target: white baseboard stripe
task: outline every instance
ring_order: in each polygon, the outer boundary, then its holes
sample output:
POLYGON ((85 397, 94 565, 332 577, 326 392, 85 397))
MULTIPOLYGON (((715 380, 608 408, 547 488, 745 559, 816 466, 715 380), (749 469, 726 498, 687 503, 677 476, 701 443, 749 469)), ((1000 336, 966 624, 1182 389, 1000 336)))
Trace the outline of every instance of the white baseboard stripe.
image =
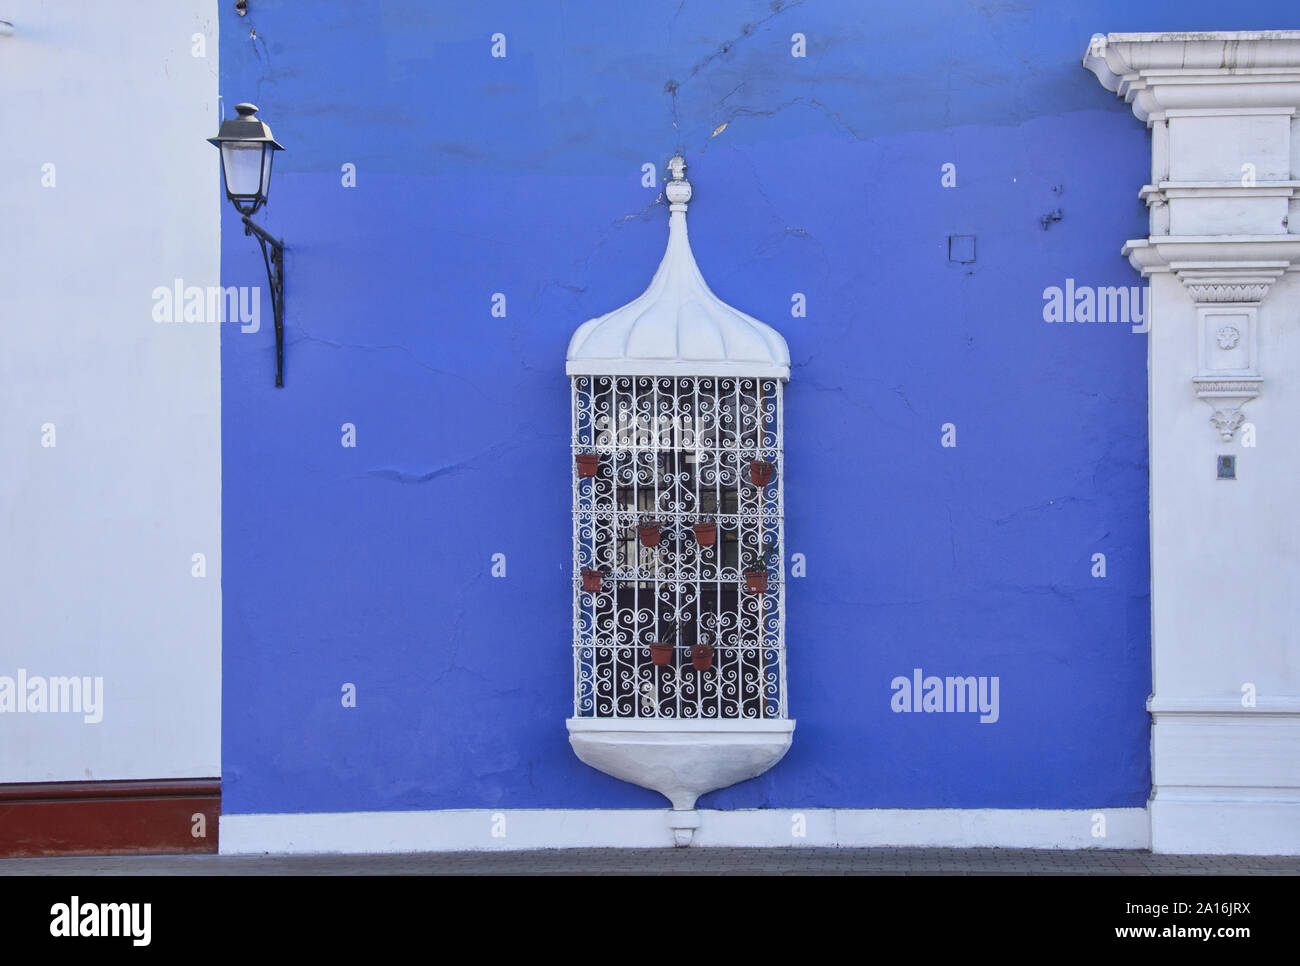
MULTIPOLYGON (((326 813, 227 814, 220 818, 220 853, 225 854, 375 853, 615 847, 673 847, 668 810, 475 810, 326 813)), ((1129 807, 1089 810, 947 809, 816 809, 700 810, 695 847, 953 847, 1149 849, 1150 829, 1146 808, 1129 807)))

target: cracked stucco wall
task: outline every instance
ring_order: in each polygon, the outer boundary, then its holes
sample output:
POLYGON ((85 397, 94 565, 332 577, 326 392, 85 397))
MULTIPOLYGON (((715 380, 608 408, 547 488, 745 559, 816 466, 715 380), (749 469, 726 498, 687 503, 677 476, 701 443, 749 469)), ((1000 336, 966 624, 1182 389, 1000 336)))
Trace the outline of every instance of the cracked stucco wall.
MULTIPOLYGON (((1216 3, 1026 3, 921 3, 885 11, 854 2, 571 4, 484 3, 462 12, 410 2, 312 7, 253 1, 246 19, 221 4, 223 101, 254 100, 284 145, 266 224, 289 241, 286 389, 273 390, 270 336, 223 331, 225 809, 229 813, 463 807, 657 807, 658 797, 587 769, 570 753, 562 721, 571 708, 568 393, 562 358, 572 328, 640 293, 663 252, 667 217, 640 172, 681 149, 692 167, 691 242, 717 295, 784 332, 795 360, 787 407, 787 545, 809 563, 788 594, 790 702, 799 725, 789 758, 762 779, 706 797, 704 807, 1081 807, 1141 805, 1147 800, 1149 655, 1145 339, 1125 326, 1045 325, 1042 290, 1069 277, 1097 286, 1139 284, 1117 249, 1145 229, 1135 191, 1147 163, 1140 127, 1124 106, 1099 97, 1077 54, 1094 30, 1207 29, 1221 20, 1216 3), (889 680, 917 666, 931 673, 1001 676, 1001 721, 891 713, 889 680), (948 235, 977 235, 978 261, 948 262, 948 235), (341 683, 357 684, 358 707, 340 709, 341 683), (941 164, 957 164, 958 188, 941 188, 941 164), (508 577, 490 577, 492 554, 507 554, 508 577), (956 423, 958 447, 941 448, 941 425, 956 423), (790 57, 792 33, 807 36, 807 58, 790 57), (340 447, 341 424, 356 425, 357 447, 340 447), (790 316, 794 292, 807 295, 807 318, 790 316), (1107 554, 1107 578, 1089 574, 1095 552, 1107 554), (507 57, 489 56, 495 32, 507 35, 507 57), (507 294, 506 317, 491 315, 492 293, 507 294), (356 164, 356 188, 341 187, 343 164, 356 164)), ((223 282, 257 284, 261 263, 226 211, 223 282)), ((1242 27, 1286 25, 1285 3, 1241 4, 1242 27)))

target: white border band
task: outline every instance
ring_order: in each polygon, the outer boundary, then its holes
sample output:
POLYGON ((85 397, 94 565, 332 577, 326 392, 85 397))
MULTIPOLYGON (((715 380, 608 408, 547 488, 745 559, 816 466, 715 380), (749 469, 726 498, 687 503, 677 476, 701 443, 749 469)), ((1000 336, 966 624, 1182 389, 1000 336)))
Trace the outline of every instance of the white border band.
MULTIPOLYGON (((476 809, 472 810, 249 814, 223 815, 220 820, 220 854, 387 853, 564 848, 648 848, 673 846, 672 831, 665 822, 666 809, 552 810, 476 809)), ((817 809, 701 810, 695 844, 702 847, 952 847, 1149 849, 1150 827, 1146 807, 1087 810, 919 809, 817 809)))

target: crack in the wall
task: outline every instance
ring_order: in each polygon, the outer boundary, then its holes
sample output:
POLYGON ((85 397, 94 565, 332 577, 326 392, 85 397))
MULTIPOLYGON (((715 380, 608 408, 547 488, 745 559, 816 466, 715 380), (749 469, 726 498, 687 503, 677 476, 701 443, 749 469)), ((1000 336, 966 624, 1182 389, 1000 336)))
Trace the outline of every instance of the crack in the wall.
MULTIPOLYGON (((474 390, 484 399, 493 398, 490 394, 465 377, 463 373, 444 369, 426 363, 407 346, 403 344, 389 344, 351 343, 337 341, 319 337, 303 331, 299 328, 300 335, 292 339, 286 338, 286 349, 303 342, 308 342, 339 349, 348 349, 369 352, 395 351, 405 354, 418 366, 430 372, 455 379, 474 390)), ((290 327, 286 324, 286 333, 290 327)))
POLYGON ((675 136, 675 150, 680 152, 681 146, 679 119, 679 107, 678 92, 680 86, 677 81, 670 79, 665 84, 664 91, 670 95, 672 120, 675 136))
MULTIPOLYGON (((406 485, 417 485, 426 483, 468 468, 482 459, 499 455, 513 450, 520 432, 516 431, 511 439, 497 445, 489 447, 464 458, 437 466, 427 470, 416 470, 395 466, 372 467, 364 471, 365 477, 387 480, 406 485)), ((530 438, 534 435, 529 433, 530 438)))
MULTIPOLYGON (((644 221, 652 210, 664 204, 664 194, 660 192, 655 199, 638 211, 621 216, 610 223, 609 227, 598 234, 594 243, 589 247, 584 255, 574 261, 577 273, 584 278, 588 275, 591 261, 610 240, 611 233, 631 221, 644 221)), ((555 282, 546 282, 541 286, 535 299, 549 287, 553 285, 573 291, 586 292, 585 288, 581 289, 555 282)))
POLYGON ((953 570, 958 570, 958 563, 955 536, 955 525, 953 520, 951 503, 946 505, 949 526, 950 546, 952 561, 953 570))
MULTIPOLYGON (((735 94, 748 83, 748 80, 743 80, 738 84, 718 101, 719 106, 723 105, 729 98, 735 94)), ((719 132, 715 129, 715 135, 719 132)), ((725 127, 725 123, 721 127, 725 127)))
POLYGON ((804 0, 773 0, 770 6, 773 12, 760 20, 743 24, 738 35, 721 43, 708 55, 694 65, 687 76, 691 79, 717 58, 731 52, 734 47, 742 41, 754 35, 762 26, 783 13, 803 4, 804 0))
POLYGON ((444 465, 425 472, 414 472, 395 467, 385 467, 373 468, 366 471, 366 476, 389 480, 405 484, 423 484, 448 474, 456 472, 464 467, 470 461, 460 461, 456 463, 444 465))
MULTIPOLYGON (((816 236, 802 228, 786 225, 778 236, 770 238, 752 250, 752 256, 763 257, 787 237, 794 237, 806 240, 816 245, 821 259, 824 278, 829 279, 831 272, 830 260, 826 248, 816 236)), ((752 188, 772 213, 773 218, 778 221, 784 221, 782 214, 765 191, 763 180, 749 158, 745 157, 754 175, 752 188)))
MULTIPOLYGON (((718 58, 730 53, 743 41, 753 36, 767 23, 784 13, 802 4, 805 0, 771 0, 769 5, 772 13, 756 21, 745 22, 740 26, 738 34, 720 43, 707 55, 695 63, 686 74, 686 80, 691 80, 718 58)), ((678 96, 681 84, 675 79, 670 78, 665 84, 664 91, 671 95, 671 112, 674 131, 677 136, 676 150, 680 153, 682 149, 680 138, 680 105, 678 96)), ((677 19, 685 5, 685 0, 681 1, 668 24, 668 47, 673 50, 673 32, 677 19)), ((715 109, 720 109, 730 97, 747 83, 742 81, 715 103, 715 109)), ((739 115, 733 115, 714 128, 710 138, 715 137, 723 131, 729 122, 739 115)), ((837 119, 837 123, 848 129, 847 125, 837 119)))
MULTIPOLYGON (((818 110, 840 129, 855 140, 866 140, 836 112, 814 97, 798 96, 768 109, 748 107, 739 107, 732 109, 725 117, 723 127, 741 117, 771 117, 784 110, 797 104, 805 104, 818 110)), ((709 141, 706 141, 700 153, 707 151, 709 141)))
POLYGON ((1068 505, 1076 504, 1086 506, 1092 506, 1096 504, 1097 500, 1068 495, 1055 497, 1043 502, 1018 508, 1002 516, 985 518, 997 526, 1004 526, 1027 514, 1038 513, 1050 510, 1058 510, 1068 505))
POLYGON ((249 39, 255 55, 259 61, 265 60, 268 69, 270 68, 269 49, 264 37, 260 37, 257 33, 255 27, 250 25, 249 39), (265 58, 262 57, 264 52, 265 58))
POLYGON ((626 222, 631 220, 642 219, 654 208, 662 205, 664 197, 661 191, 654 200, 640 210, 620 217, 612 223, 615 228, 626 222))
POLYGON ((909 411, 911 411, 914 415, 918 415, 901 387, 894 386, 896 387, 890 387, 890 391, 897 395, 902 400, 909 411))
POLYGON ((257 73, 254 97, 257 102, 262 101, 261 92, 263 83, 272 74, 269 47, 264 37, 259 35, 253 22, 248 19, 249 35, 249 41, 251 45, 254 58, 260 63, 264 65, 264 69, 257 73))

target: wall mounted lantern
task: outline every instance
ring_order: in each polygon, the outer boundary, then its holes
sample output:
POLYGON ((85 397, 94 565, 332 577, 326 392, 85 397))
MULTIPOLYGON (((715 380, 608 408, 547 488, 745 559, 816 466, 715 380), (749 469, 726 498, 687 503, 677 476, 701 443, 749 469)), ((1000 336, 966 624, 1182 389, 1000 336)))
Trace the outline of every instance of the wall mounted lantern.
POLYGON ((257 107, 249 102, 236 105, 237 118, 222 121, 218 135, 207 140, 220 150, 224 186, 228 198, 241 215, 246 235, 255 235, 261 246, 271 295, 276 337, 276 387, 283 387, 283 260, 284 244, 252 221, 251 216, 267 203, 274 154, 284 148, 273 139, 270 128, 257 117, 257 107))

